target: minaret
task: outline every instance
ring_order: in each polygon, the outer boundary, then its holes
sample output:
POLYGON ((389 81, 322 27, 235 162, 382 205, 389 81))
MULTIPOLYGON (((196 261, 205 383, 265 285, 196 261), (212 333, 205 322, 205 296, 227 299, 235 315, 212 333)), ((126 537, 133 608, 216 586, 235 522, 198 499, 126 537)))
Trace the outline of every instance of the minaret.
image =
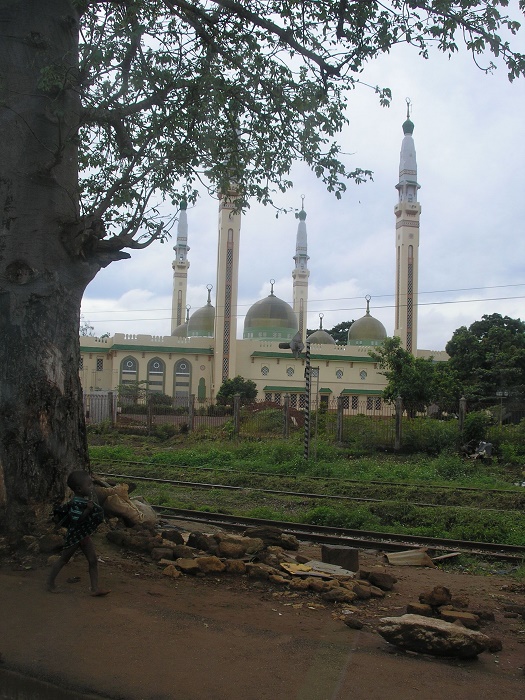
POLYGON ((407 118, 403 125, 404 136, 401 147, 399 173, 399 183, 395 186, 399 193, 399 201, 394 208, 396 219, 396 271, 395 294, 395 335, 400 337, 402 346, 415 356, 417 352, 417 323, 419 226, 421 207, 417 200, 417 192, 420 187, 417 182, 417 169, 415 145, 412 137, 414 125, 410 119, 410 102, 407 98, 407 118))
POLYGON ((295 267, 292 272, 293 282, 293 309, 297 318, 298 328, 303 344, 306 338, 307 320, 308 280, 310 273, 308 269, 307 240, 307 233, 305 220, 307 215, 304 209, 304 197, 303 195, 301 211, 295 215, 299 220, 296 241, 296 253, 294 257, 295 267))
POLYGON ((187 202, 184 200, 180 202, 180 209, 177 233, 177 242, 173 249, 175 252, 175 259, 172 264, 173 271, 173 279, 172 316, 171 330, 172 334, 177 327, 184 323, 184 314, 186 306, 187 284, 188 269, 190 264, 187 258, 187 254, 190 249, 187 243, 188 234, 187 211, 187 202))
POLYGON ((230 379, 236 377, 236 342, 239 257, 241 214, 235 211, 234 202, 236 198, 236 191, 232 188, 225 194, 220 194, 217 269, 216 300, 215 332, 214 386, 213 391, 215 396, 225 378, 230 379))

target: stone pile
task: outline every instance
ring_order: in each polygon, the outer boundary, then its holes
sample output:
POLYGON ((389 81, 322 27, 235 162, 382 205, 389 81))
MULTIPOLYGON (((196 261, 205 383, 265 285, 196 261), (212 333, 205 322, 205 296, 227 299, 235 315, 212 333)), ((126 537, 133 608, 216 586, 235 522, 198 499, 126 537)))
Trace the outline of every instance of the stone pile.
POLYGON ((317 571, 313 566, 310 572, 299 567, 291 573, 280 564, 304 560, 299 554, 296 559, 291 553, 299 548, 298 539, 273 527, 257 527, 246 529, 242 536, 223 532, 211 535, 196 531, 183 534, 175 529, 159 531, 152 527, 143 525, 130 528, 118 527, 107 532, 106 537, 111 543, 134 551, 148 554, 162 569, 162 574, 175 579, 183 575, 201 576, 223 574, 244 575, 253 580, 263 580, 290 590, 317 593, 324 601, 348 604, 384 597, 386 591, 392 590, 397 580, 382 567, 362 569, 355 573, 333 574, 317 571))
POLYGON ((419 594, 419 601, 407 604, 407 614, 398 617, 382 618, 377 630, 387 641, 401 648, 418 652, 442 656, 452 656, 460 658, 472 658, 486 650, 493 652, 501 651, 503 645, 500 640, 478 632, 480 625, 494 620, 494 614, 488 611, 480 610, 467 611, 469 600, 461 596, 454 597, 447 587, 438 586, 430 591, 419 594))

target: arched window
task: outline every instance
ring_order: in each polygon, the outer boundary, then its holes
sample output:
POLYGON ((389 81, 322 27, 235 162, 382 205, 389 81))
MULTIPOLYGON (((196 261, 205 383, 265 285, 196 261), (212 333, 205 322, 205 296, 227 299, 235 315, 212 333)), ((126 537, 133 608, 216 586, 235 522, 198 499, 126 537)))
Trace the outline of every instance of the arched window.
POLYGON ((175 400, 175 405, 179 406, 184 405, 188 405, 189 398, 191 393, 191 379, 192 367, 190 361, 184 358, 175 363, 174 378, 174 389, 173 393, 175 400))
POLYGON ((148 362, 147 371, 148 393, 164 393, 165 391, 164 384, 165 386, 165 363, 161 358, 155 357, 148 362))
POLYGON ((138 381, 138 362, 135 358, 131 356, 127 356, 121 361, 120 366, 120 384, 126 384, 133 383, 138 381))

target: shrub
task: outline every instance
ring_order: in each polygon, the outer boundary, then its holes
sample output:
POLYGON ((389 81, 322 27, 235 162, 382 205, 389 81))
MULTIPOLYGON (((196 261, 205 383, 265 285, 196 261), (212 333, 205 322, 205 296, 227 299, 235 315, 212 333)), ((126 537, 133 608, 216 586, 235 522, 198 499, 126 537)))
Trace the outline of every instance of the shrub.
POLYGON ((473 412, 466 415, 464 423, 462 439, 465 443, 472 441, 478 442, 486 439, 488 429, 492 421, 491 415, 485 411, 479 411, 477 412, 473 412))

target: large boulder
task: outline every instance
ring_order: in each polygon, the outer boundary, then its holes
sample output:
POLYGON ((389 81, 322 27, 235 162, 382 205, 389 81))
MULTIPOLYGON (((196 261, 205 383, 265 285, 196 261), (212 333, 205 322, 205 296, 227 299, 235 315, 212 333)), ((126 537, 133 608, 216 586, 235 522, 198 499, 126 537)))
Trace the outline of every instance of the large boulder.
POLYGON ((490 638, 479 632, 471 630, 459 625, 418 615, 406 614, 402 616, 382 618, 377 631, 388 642, 404 649, 427 654, 456 657, 465 659, 473 658, 490 647, 490 638))

